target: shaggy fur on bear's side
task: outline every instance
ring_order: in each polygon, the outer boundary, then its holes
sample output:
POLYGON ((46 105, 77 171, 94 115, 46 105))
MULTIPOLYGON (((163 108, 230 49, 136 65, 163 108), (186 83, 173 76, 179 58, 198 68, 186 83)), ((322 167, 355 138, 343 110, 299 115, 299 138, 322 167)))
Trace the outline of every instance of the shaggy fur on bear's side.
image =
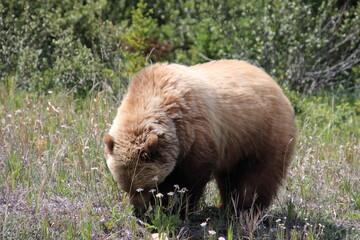
POLYGON ((271 77, 262 70, 243 61, 231 60, 221 60, 189 67, 175 64, 156 64, 142 70, 134 77, 122 102, 109 132, 105 137, 105 153, 108 166, 121 189, 129 193, 131 202, 137 210, 142 210, 152 197, 148 191, 158 185, 159 191, 165 194, 174 190, 174 183, 188 189, 190 207, 195 207, 204 190, 205 186, 211 178, 215 177, 224 206, 230 203, 238 209, 247 209, 254 205, 263 208, 268 207, 286 175, 295 144, 296 130, 293 108, 280 88, 271 77), (141 194, 135 190, 139 188, 145 189, 141 194), (158 179, 155 183, 154 178, 158 179))

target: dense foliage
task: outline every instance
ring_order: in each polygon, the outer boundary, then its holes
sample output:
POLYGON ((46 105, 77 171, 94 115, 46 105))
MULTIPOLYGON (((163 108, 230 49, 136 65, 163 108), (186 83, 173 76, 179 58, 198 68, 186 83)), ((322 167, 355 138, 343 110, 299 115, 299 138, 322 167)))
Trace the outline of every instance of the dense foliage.
POLYGON ((0 3, 0 79, 17 87, 41 92, 66 88, 82 96, 95 89, 111 89, 115 92, 121 92, 127 84, 130 75, 150 62, 175 62, 185 64, 194 64, 214 59, 229 58, 244 59, 262 67, 280 82, 302 92, 313 92, 325 87, 340 87, 359 95, 360 75, 360 5, 355 1, 313 1, 291 0, 261 1, 211 0, 207 1, 193 0, 186 1, 166 0, 137 1, 93 0, 84 1, 60 0, 17 1, 5 0, 0 3))

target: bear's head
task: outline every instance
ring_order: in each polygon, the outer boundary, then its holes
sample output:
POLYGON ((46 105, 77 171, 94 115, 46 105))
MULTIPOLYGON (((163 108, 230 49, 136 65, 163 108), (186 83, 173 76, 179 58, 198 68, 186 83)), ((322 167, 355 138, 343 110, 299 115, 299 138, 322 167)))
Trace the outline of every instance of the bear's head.
POLYGON ((179 152, 178 141, 175 130, 167 125, 163 126, 157 126, 145 129, 139 124, 128 126, 129 125, 113 126, 109 133, 105 134, 105 155, 108 166, 119 187, 123 190, 128 193, 131 203, 140 214, 147 206, 152 196, 151 189, 156 189, 158 184, 164 181, 167 176, 172 172, 175 167, 179 152), (161 129, 166 129, 166 131, 161 131, 161 129))

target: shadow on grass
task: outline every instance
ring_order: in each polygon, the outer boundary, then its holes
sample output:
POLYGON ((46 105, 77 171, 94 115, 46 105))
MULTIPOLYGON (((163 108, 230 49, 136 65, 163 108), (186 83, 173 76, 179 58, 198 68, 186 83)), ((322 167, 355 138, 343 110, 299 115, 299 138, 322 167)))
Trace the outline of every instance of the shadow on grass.
POLYGON ((336 224, 330 220, 322 219, 319 215, 319 219, 314 220, 287 214, 281 211, 270 213, 264 213, 255 217, 247 212, 242 212, 236 218, 229 213, 215 207, 207 207, 202 210, 191 214, 188 219, 183 225, 179 231, 178 237, 182 239, 218 239, 222 237, 226 239, 316 239, 360 239, 360 235, 359 226, 355 226, 343 224, 336 224), (213 236, 210 232, 215 233, 213 236))

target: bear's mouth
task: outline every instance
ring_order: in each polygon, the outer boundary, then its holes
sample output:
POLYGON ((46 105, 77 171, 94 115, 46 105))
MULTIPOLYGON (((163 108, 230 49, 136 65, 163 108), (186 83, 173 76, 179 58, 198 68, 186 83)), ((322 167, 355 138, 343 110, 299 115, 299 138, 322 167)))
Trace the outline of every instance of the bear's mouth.
POLYGON ((130 202, 134 207, 135 213, 140 215, 142 214, 148 209, 150 201, 151 196, 152 196, 150 192, 148 191, 146 192, 138 192, 131 194, 129 194, 130 202))

